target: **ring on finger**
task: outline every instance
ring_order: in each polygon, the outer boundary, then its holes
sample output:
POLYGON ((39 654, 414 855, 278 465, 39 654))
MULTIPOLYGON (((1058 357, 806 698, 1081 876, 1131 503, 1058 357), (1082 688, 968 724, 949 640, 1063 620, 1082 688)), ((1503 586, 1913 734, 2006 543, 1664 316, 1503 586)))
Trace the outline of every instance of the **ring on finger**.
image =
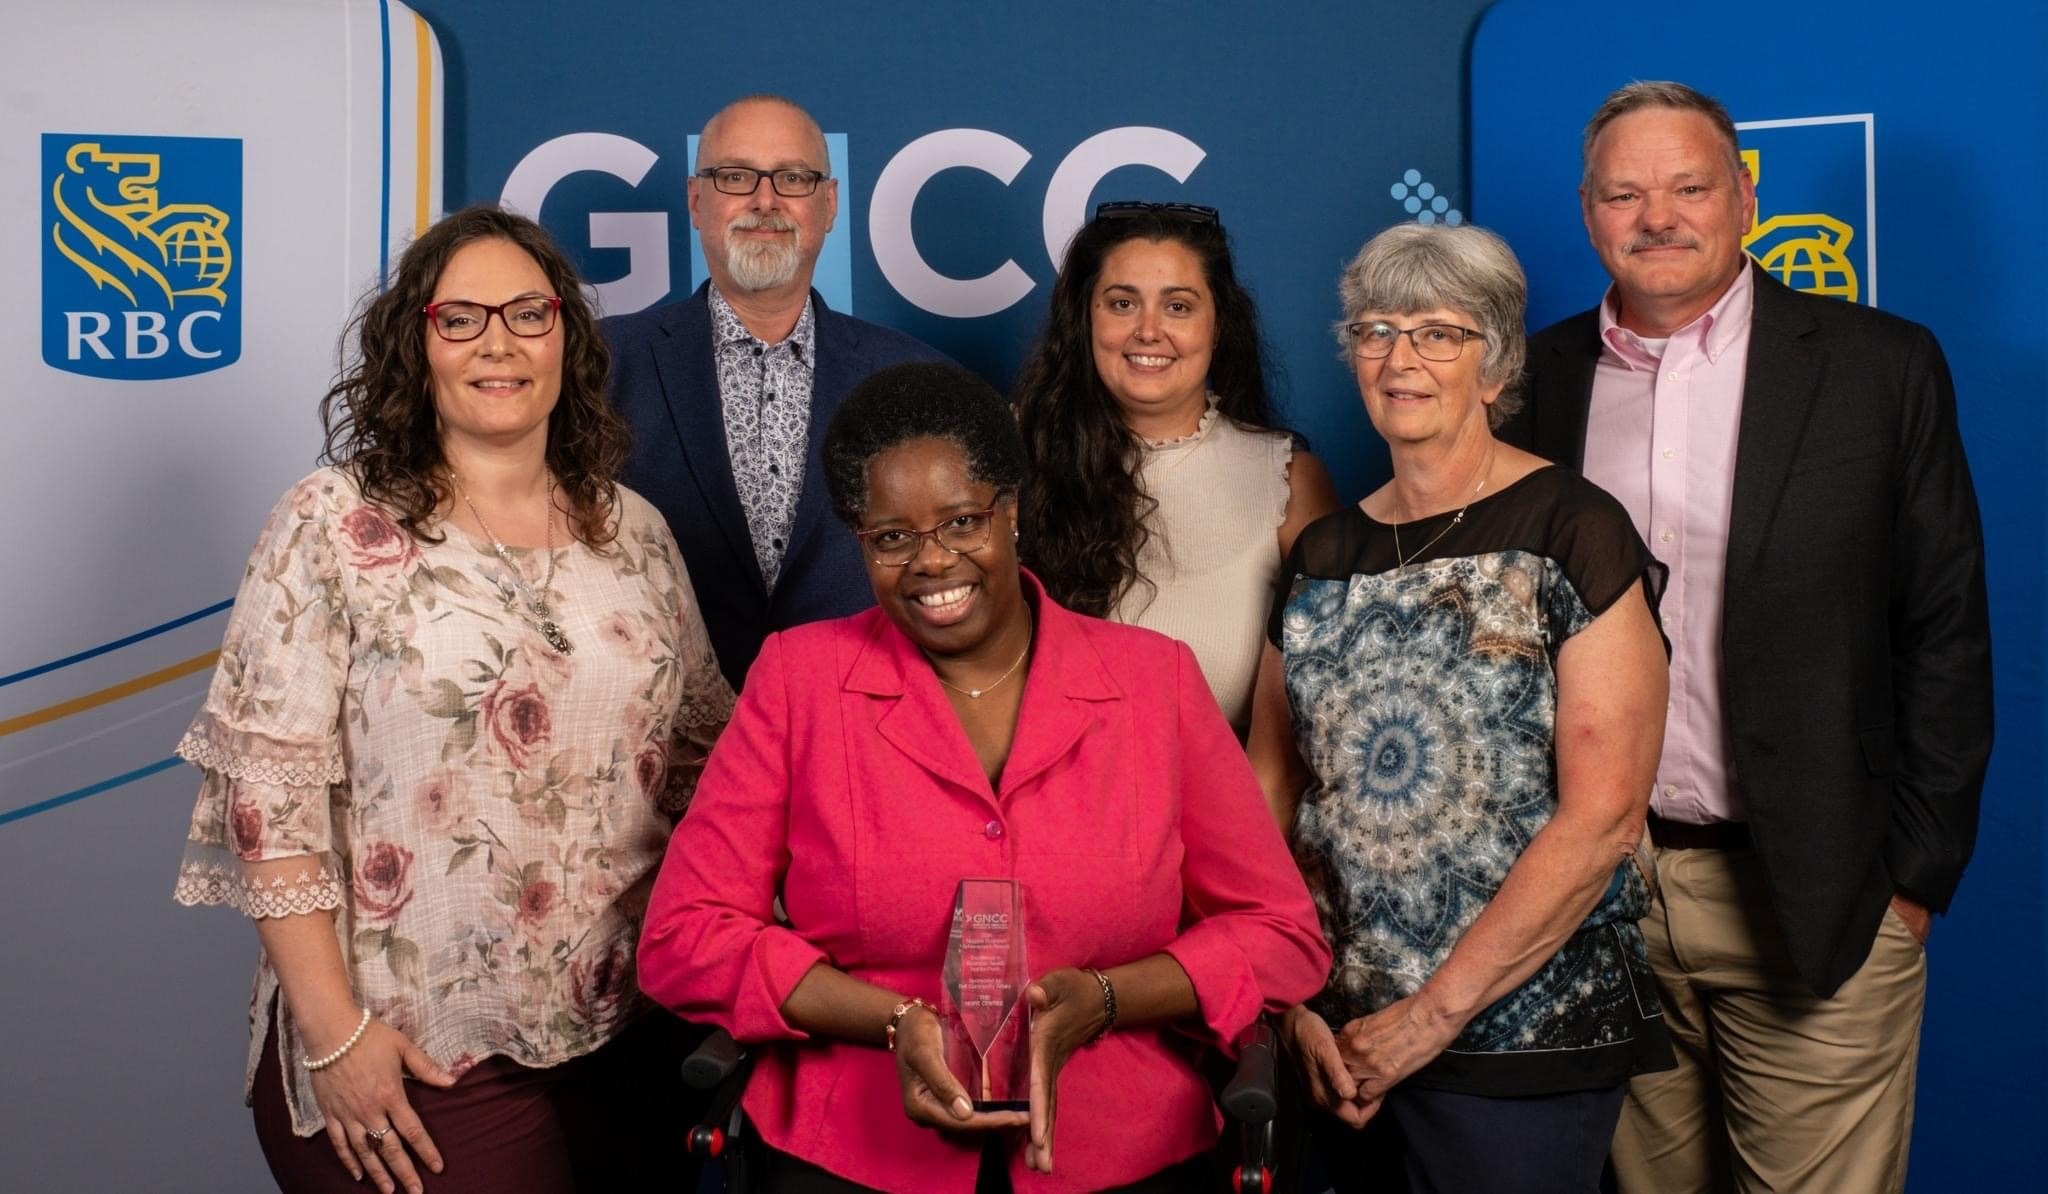
POLYGON ((364 1134, 366 1142, 373 1149, 381 1149, 382 1141, 390 1132, 392 1128, 388 1127, 372 1130, 366 1129, 364 1134))

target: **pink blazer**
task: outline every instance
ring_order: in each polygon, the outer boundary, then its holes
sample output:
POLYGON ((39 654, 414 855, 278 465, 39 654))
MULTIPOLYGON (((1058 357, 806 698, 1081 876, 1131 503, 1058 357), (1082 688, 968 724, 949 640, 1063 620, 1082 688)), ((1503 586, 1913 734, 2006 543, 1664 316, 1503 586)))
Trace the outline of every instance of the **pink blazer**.
POLYGON ((1057 606, 1025 575, 1039 615, 1035 652, 1001 792, 992 791, 926 660, 878 610, 786 631, 768 639, 664 860, 647 913, 638 966, 644 990, 683 1017, 724 1027, 742 1042, 764 1042, 744 1106, 769 1144, 854 1181, 888 1190, 971 1190, 980 1146, 914 1124, 904 1116, 892 1057, 879 1046, 810 1038, 785 1020, 779 1008, 810 967, 822 961, 889 990, 937 1001, 954 888, 962 877, 1013 877, 1025 887, 1029 962, 1034 975, 1070 965, 1110 967, 1165 950, 1185 968, 1199 996, 1200 1023, 1121 1031, 1076 1052, 1062 1073, 1052 1176, 1028 1172, 1015 1152, 1010 1173, 1018 1191, 1085 1191, 1129 1182, 1212 1147, 1220 1121, 1193 1063, 1203 1043, 1224 1047, 1262 1011, 1282 1009, 1320 990, 1330 961, 1311 902, 1239 748, 1187 647, 1153 632, 1075 615, 1057 606), (780 893, 790 923, 778 927, 771 907, 780 893))

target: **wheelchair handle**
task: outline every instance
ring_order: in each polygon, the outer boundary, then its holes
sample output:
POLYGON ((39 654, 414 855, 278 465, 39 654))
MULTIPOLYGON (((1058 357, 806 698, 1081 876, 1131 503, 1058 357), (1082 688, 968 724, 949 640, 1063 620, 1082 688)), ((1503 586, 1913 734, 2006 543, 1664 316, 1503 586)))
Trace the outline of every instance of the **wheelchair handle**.
POLYGON ((1272 1121, 1277 1111, 1276 1076, 1276 1039, 1272 1027, 1263 1019, 1253 1025, 1239 1055, 1235 1073, 1223 1090, 1219 1102, 1228 1117, 1245 1124, 1262 1124, 1272 1121))
POLYGON ((746 1057, 745 1050, 724 1030, 718 1029, 711 1032, 685 1060, 682 1067, 683 1079, 691 1088, 702 1091, 711 1091, 727 1080, 739 1067, 746 1057))

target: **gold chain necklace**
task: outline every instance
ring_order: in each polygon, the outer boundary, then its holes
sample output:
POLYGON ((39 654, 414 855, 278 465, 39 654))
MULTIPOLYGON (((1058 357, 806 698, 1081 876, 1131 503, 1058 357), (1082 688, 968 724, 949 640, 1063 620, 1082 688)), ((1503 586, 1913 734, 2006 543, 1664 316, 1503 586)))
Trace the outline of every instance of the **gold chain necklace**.
POLYGON ((952 683, 939 673, 935 663, 933 667, 934 676, 940 684, 947 688, 965 695, 973 699, 977 699, 1005 683, 1017 670, 1029 654, 1032 643, 1029 635, 1024 649, 1004 673, 991 683, 979 688, 967 688, 952 683))
POLYGON ((528 586, 521 570, 506 546, 489 527, 451 468, 450 474, 460 495, 480 527, 491 540, 493 549, 507 569, 514 583, 527 600, 536 629, 555 652, 564 655, 573 653, 573 646, 551 614, 544 596, 551 590, 556 564, 553 552, 553 494, 556 487, 551 472, 547 472, 545 551, 547 556, 547 568, 539 592, 528 586))
POLYGON ((1404 555, 1400 542, 1399 523, 1393 524, 1397 561, 1396 571, 1404 568, 1425 553, 1461 523, 1471 504, 1476 501, 1487 484, 1494 452, 1490 446, 1485 464, 1480 472, 1479 481, 1472 494, 1448 524, 1412 554, 1404 555))

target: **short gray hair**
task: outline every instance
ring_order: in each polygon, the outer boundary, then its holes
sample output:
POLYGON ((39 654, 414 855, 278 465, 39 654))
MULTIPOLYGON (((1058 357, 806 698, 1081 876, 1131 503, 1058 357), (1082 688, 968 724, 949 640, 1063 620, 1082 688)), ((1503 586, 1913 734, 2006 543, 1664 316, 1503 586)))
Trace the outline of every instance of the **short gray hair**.
POLYGON ((1491 231, 1472 225, 1401 223, 1386 229, 1368 241, 1340 276, 1338 289, 1344 315, 1335 328, 1343 359, 1352 360, 1353 338, 1347 327, 1366 311, 1405 314, 1445 307, 1470 314, 1484 337, 1480 373, 1482 382, 1503 386, 1499 396, 1489 409, 1489 426, 1497 427, 1522 407, 1519 385, 1526 357, 1527 282, 1519 262, 1504 240, 1491 231))
POLYGON ((1727 144, 1732 172, 1740 175, 1742 168, 1737 130, 1728 111, 1718 100, 1684 84, 1670 81, 1635 81, 1613 92, 1606 98, 1585 126, 1582 141, 1582 183, 1589 183, 1593 150, 1599 135, 1615 120, 1638 111, 1655 108, 1694 112, 1706 117, 1727 144))

